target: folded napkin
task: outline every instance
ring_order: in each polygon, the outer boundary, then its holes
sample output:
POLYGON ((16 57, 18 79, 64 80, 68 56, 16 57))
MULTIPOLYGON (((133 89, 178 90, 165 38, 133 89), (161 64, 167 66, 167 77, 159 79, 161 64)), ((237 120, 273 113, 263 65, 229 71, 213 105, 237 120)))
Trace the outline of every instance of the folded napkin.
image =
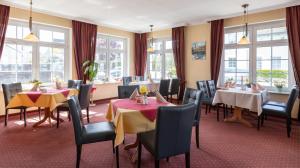
POLYGON ((260 91, 257 89, 257 85, 255 84, 251 84, 251 91, 254 93, 258 93, 260 91))
POLYGON ((135 100, 138 95, 139 97, 139 94, 138 89, 135 89, 133 93, 131 95, 129 99, 131 100, 135 100))
POLYGON ((164 103, 168 103, 161 94, 157 91, 155 91, 156 99, 157 102, 164 103))
POLYGON ((265 90, 265 88, 261 85, 258 83, 256 83, 256 86, 257 90, 265 90))

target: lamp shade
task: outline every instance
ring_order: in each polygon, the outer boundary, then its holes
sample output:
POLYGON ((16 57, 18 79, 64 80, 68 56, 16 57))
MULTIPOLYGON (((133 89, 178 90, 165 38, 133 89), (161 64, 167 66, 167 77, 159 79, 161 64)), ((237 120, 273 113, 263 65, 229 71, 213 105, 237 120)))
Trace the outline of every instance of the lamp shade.
POLYGON ((32 42, 38 42, 39 40, 37 36, 35 36, 31 31, 31 33, 24 37, 24 40, 32 42))
POLYGON ((250 44, 250 42, 247 36, 244 35, 240 40, 238 43, 238 44, 242 44, 242 45, 246 44, 250 44))

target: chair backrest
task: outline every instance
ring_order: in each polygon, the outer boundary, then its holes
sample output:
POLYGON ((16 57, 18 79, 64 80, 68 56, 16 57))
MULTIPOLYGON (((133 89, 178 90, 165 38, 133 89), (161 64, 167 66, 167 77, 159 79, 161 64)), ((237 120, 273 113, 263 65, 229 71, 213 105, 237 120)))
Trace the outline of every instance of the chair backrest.
POLYGON ((161 81, 160 79, 159 93, 163 96, 168 96, 170 85, 170 79, 162 79, 161 81))
POLYGON ((5 106, 7 106, 9 102, 17 93, 22 92, 22 87, 21 83, 12 83, 10 84, 2 84, 3 94, 4 96, 5 106))
POLYGON ((118 86, 118 98, 120 99, 129 98, 134 91, 134 90, 139 88, 139 85, 128 85, 126 86, 118 86))
POLYGON ((287 102, 286 111, 289 115, 290 116, 291 116, 291 112, 295 102, 299 94, 299 88, 297 87, 293 87, 291 91, 287 102))
POLYGON ((68 88, 78 89, 79 91, 81 84, 84 82, 82 80, 68 80, 68 88))
POLYGON ((206 81, 202 80, 196 82, 198 90, 201 90, 203 95, 202 94, 202 99, 206 99, 210 98, 210 97, 207 84, 206 81))
POLYGON ((76 144, 81 144, 81 139, 83 127, 82 119, 81 121, 82 115, 80 105, 77 96, 71 96, 68 100, 69 110, 71 114, 72 120, 74 131, 76 144))
POLYGON ((207 84, 209 92, 210 97, 214 97, 214 96, 216 92, 216 86, 214 80, 207 80, 207 84))
POLYGON ((179 79, 172 79, 171 82, 171 87, 170 92, 172 95, 177 94, 179 93, 180 81, 179 79))
POLYGON ((81 109, 84 109, 88 107, 90 103, 90 96, 92 88, 92 84, 83 84, 81 85, 80 86, 79 93, 78 97, 81 109))
POLYGON ((194 103, 188 103, 190 104, 175 106, 162 106, 158 108, 157 119, 156 124, 155 155, 156 159, 161 159, 170 156, 178 155, 179 154, 183 154, 190 151, 191 135, 194 117, 194 113, 196 107, 194 103))
POLYGON ((202 91, 200 90, 190 88, 186 88, 184 93, 183 100, 182 104, 186 104, 193 103, 196 105, 195 117, 194 120, 197 121, 198 124, 200 119, 201 113, 201 103, 202 91))
POLYGON ((140 81, 144 81, 144 76, 135 76, 135 80, 140 81))
POLYGON ((123 85, 129 85, 130 83, 131 81, 132 83, 132 77, 130 76, 126 77, 122 77, 123 83, 123 85))

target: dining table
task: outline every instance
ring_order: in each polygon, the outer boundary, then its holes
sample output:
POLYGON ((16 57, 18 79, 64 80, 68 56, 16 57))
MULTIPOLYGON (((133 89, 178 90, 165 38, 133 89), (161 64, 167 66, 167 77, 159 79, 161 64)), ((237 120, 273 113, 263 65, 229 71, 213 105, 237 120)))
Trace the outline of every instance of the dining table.
MULTIPOLYGON (((53 115, 53 110, 58 106, 65 102, 66 102, 68 97, 74 95, 78 95, 78 90, 76 89, 62 88, 64 89, 48 89, 45 91, 23 91, 18 93, 12 98, 7 106, 7 108, 18 107, 16 106, 35 107, 43 107, 44 109, 44 114, 45 112, 43 119, 34 124, 33 127, 36 127, 48 120, 51 126, 51 119, 56 120, 57 122, 57 118, 53 115)), ((63 122, 62 118, 59 122, 63 122)))
MULTIPOLYGON (((156 97, 148 97, 148 104, 139 104, 136 100, 126 99, 115 99, 110 101, 108 109, 106 115, 106 119, 114 123, 116 130, 115 146, 120 145, 124 140, 126 134, 136 134, 147 131, 154 130, 156 125, 156 116, 158 107, 163 106, 174 106, 174 104, 167 102, 163 102, 157 101, 156 97)), ((137 147, 138 143, 138 138, 135 142, 125 146, 126 150, 137 147)))
POLYGON ((235 87, 237 88, 221 88, 217 90, 213 99, 213 105, 221 103, 221 104, 225 104, 234 107, 233 116, 229 118, 225 118, 224 121, 227 122, 235 122, 240 123, 249 127, 253 127, 253 125, 248 121, 243 118, 242 113, 242 109, 246 109, 257 114, 257 116, 260 116, 262 112, 262 106, 264 102, 268 100, 268 97, 267 90, 255 90, 255 91, 249 88, 242 89, 239 87, 235 87))

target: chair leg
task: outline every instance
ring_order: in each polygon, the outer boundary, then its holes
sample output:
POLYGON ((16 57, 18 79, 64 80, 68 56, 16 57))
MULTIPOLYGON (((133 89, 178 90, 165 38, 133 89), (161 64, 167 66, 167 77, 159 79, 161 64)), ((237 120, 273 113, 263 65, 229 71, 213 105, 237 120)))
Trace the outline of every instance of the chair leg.
POLYGON ((116 160, 117 168, 119 168, 119 150, 117 145, 116 150, 116 160))
POLYGON ((7 126, 8 118, 8 109, 6 109, 5 112, 5 126, 7 126))
POLYGON ((196 134, 196 143, 198 150, 199 148, 199 125, 200 124, 196 125, 196 130, 195 128, 196 134))
POLYGON ((20 119, 21 121, 23 119, 22 114, 23 116, 22 112, 22 109, 20 109, 20 119))
POLYGON ((211 107, 213 106, 209 105, 209 112, 208 110, 209 114, 211 111, 211 107))
POLYGON ((82 145, 77 145, 77 157, 76 164, 76 168, 79 168, 80 164, 81 157, 82 145))
POLYGON ((24 127, 28 126, 27 125, 26 118, 26 109, 22 109, 24 117, 24 127))
POLYGON ((204 105, 206 106, 205 114, 207 114, 208 110, 208 104, 204 105))
POLYGON ((219 109, 217 105, 217 121, 219 121, 219 109))
POLYGON ((113 153, 115 153, 115 147, 114 149, 115 143, 114 139, 112 142, 113 149, 113 153))
POLYGON ((159 163, 160 161, 159 160, 155 160, 155 168, 159 168, 159 163))
POLYGON ((142 167, 141 166, 141 157, 142 149, 142 145, 140 141, 139 140, 138 147, 138 168, 142 167))
POLYGON ((71 121, 71 117, 69 109, 68 111, 68 117, 69 123, 71 121))
POLYGON ((261 116, 261 128, 263 126, 264 122, 265 115, 262 113, 261 116))
POLYGON ((168 158, 167 156, 166 161, 169 162, 169 157, 168 158))
POLYGON ((41 108, 39 106, 38 110, 39 116, 39 120, 41 120, 41 108))
POLYGON ((87 122, 89 123, 90 122, 89 117, 89 108, 88 106, 86 110, 87 114, 87 122))
POLYGON ((60 114, 60 112, 57 108, 56 112, 57 110, 57 128, 59 128, 59 124, 60 122, 59 118, 60 118, 59 112, 60 114))
POLYGON ((190 152, 188 152, 186 153, 185 154, 186 168, 190 168, 190 152))

